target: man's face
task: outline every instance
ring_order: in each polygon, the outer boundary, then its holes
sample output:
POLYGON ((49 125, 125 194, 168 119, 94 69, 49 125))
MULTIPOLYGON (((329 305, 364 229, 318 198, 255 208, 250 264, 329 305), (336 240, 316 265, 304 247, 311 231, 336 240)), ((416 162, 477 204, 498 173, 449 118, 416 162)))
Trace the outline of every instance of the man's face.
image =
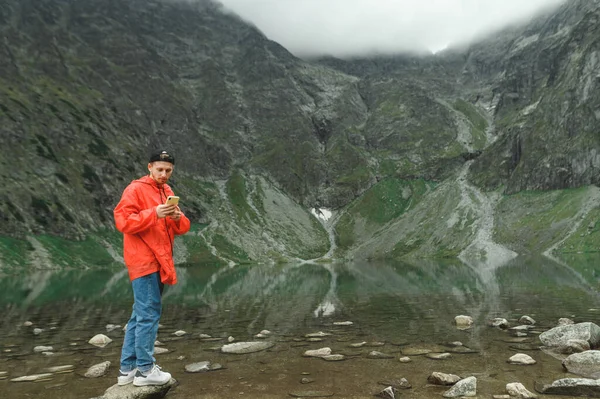
POLYGON ((160 161, 156 161, 148 164, 148 169, 153 180, 160 184, 165 184, 170 178, 173 171, 174 165, 169 162, 160 161))

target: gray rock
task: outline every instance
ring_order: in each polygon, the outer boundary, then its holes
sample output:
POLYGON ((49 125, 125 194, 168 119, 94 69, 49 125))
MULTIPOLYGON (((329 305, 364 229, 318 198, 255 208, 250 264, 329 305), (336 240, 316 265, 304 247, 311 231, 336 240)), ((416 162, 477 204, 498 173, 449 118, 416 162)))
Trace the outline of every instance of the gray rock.
POLYGON ((558 326, 571 325, 575 324, 574 321, 568 318, 560 318, 558 321, 558 326))
POLYGON ((320 338, 330 336, 333 334, 329 333, 325 333, 320 331, 316 333, 310 333, 305 335, 306 338, 320 338))
POLYGON ((303 356, 310 357, 321 357, 329 355, 332 353, 331 349, 332 348, 326 347, 314 350, 307 350, 303 355, 303 356))
POLYGON ((433 351, 432 350, 424 348, 418 348, 415 347, 411 348, 403 348, 401 351, 402 354, 406 356, 413 356, 424 355, 429 353, 433 351))
POLYGON ((537 363, 536 362, 531 356, 525 354, 519 353, 518 353, 509 358, 508 362, 512 364, 528 365, 532 365, 537 363))
POLYGON ((51 346, 37 346, 33 348, 33 351, 37 353, 44 352, 52 351, 53 349, 53 347, 51 346))
POLYGON ((447 398, 464 397, 469 397, 476 396, 476 391, 477 381, 476 377, 471 376, 471 377, 466 378, 459 381, 451 388, 442 395, 447 398))
POLYGON ((374 396, 386 399, 396 399, 396 398, 398 394, 398 390, 391 386, 388 386, 374 396))
POLYGON ((377 351, 371 351, 367 356, 367 358, 372 359, 389 359, 394 358, 394 356, 389 354, 384 353, 377 351))
POLYGON ((210 362, 208 361, 204 361, 200 362, 189 364, 185 366, 185 371, 190 373, 194 373, 210 371, 210 362))
POLYGON ((582 340, 578 340, 574 339, 572 340, 568 340, 566 345, 557 347, 557 351, 560 353, 567 354, 578 353, 586 351, 591 349, 588 341, 582 340))
POLYGON ((250 353, 257 352, 268 349, 274 346, 274 343, 270 342, 261 341, 259 342, 241 342, 229 344, 225 345, 220 348, 223 353, 240 354, 245 354, 250 353))
POLYGON ((331 355, 327 355, 320 357, 324 360, 329 361, 340 361, 345 360, 345 356, 340 354, 329 354, 331 355))
POLYGON ((333 322, 333 325, 338 326, 348 326, 353 325, 353 322, 349 321, 346 321, 342 322, 333 322))
POLYGON ((87 342, 91 344, 98 347, 103 348, 113 341, 107 336, 103 334, 97 334, 87 342))
POLYGON ((464 315, 460 315, 455 317, 455 323, 458 329, 465 329, 469 328, 473 325, 473 321, 472 317, 464 315))
POLYGON ((350 344, 349 347, 356 348, 362 347, 363 346, 367 344, 367 342, 366 341, 362 341, 364 342, 350 344))
POLYGON ((590 350, 584 352, 572 354, 563 360, 562 364, 565 369, 572 373, 592 378, 600 378, 600 351, 596 350, 590 350))
POLYGON ((311 398, 326 397, 330 397, 334 395, 334 393, 329 391, 294 391, 296 392, 291 392, 288 394, 292 397, 299 398, 311 398))
POLYGON ((535 383, 535 390, 540 393, 551 395, 565 395, 574 397, 583 396, 600 398, 600 380, 579 378, 567 378, 563 379, 557 380, 550 384, 535 383))
POLYGON ((315 380, 311 378, 303 377, 300 381, 302 384, 306 384, 314 382, 315 380))
POLYGON ((462 378, 452 374, 448 374, 437 372, 433 372, 428 378, 428 382, 435 385, 441 385, 448 386, 456 384, 462 378))
POLYGON ((558 326, 541 334, 539 337, 541 341, 544 345, 552 347, 555 346, 566 346, 569 340, 583 340, 588 342, 592 348, 597 347, 600 343, 600 328, 596 324, 589 322, 581 323, 570 325, 558 326))
POLYGON ((178 382, 172 378, 167 384, 160 386, 153 386, 137 387, 132 384, 121 386, 116 384, 107 389, 102 396, 94 398, 92 399, 156 399, 163 398, 178 382))
POLYGON ((62 366, 56 366, 45 368, 43 371, 47 373, 68 373, 74 371, 75 366, 73 365, 64 365, 62 366))
POLYGON ((104 376, 108 371, 110 367, 111 363, 110 361, 106 361, 92 366, 88 369, 84 375, 85 377, 90 378, 96 378, 104 376))
POLYGON ((30 382, 35 381, 46 380, 52 377, 54 375, 51 373, 41 373, 43 374, 38 374, 14 378, 9 381, 14 382, 30 382))
POLYGON ((494 319, 489 321, 489 325, 492 327, 496 327, 500 328, 505 329, 509 327, 509 324, 507 320, 503 318, 496 318, 494 319))
POLYGON ((530 316, 524 315, 519 319, 519 323, 523 324, 524 325, 535 325, 536 321, 532 318, 530 316))
POLYGON ((426 354, 426 357, 431 359, 438 360, 443 360, 448 359, 452 357, 450 353, 444 352, 446 353, 430 353, 426 354))
POLYGON ((390 386, 396 389, 408 389, 412 388, 412 386, 408 381, 406 378, 402 378, 398 380, 392 380, 378 381, 378 384, 385 386, 390 386))
POLYGON ((506 389, 508 393, 511 397, 514 397, 526 399, 533 399, 539 397, 534 393, 528 391, 523 384, 519 383, 510 383, 506 385, 506 389))

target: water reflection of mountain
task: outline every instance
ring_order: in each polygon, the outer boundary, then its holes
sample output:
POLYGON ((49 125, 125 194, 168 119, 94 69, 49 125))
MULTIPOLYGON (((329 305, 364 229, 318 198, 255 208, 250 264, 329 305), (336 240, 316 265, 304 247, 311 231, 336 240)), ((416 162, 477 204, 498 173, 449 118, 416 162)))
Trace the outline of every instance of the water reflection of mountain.
MULTIPOLYGON (((351 320, 360 333, 385 339, 401 338, 407 335, 434 334, 444 338, 457 332, 452 327, 453 317, 459 314, 469 314, 479 319, 480 325, 487 317, 533 312, 548 318, 568 316, 572 313, 582 314, 590 308, 597 307, 597 275, 594 263, 587 258, 584 263, 569 267, 544 258, 536 259, 517 259, 492 270, 483 270, 455 261, 421 261, 409 263, 377 263, 261 265, 217 268, 212 266, 191 265, 178 269, 180 283, 165 290, 166 315, 175 326, 205 323, 218 332, 235 325, 238 332, 253 334, 265 328, 282 333, 331 328, 333 321, 351 320)), ((0 304, 25 311, 40 309, 50 312, 62 312, 66 303, 72 313, 78 308, 83 312, 101 314, 104 319, 110 319, 112 314, 119 314, 118 319, 125 318, 131 304, 131 289, 125 270, 38 271, 27 274, 0 277, 0 304)))

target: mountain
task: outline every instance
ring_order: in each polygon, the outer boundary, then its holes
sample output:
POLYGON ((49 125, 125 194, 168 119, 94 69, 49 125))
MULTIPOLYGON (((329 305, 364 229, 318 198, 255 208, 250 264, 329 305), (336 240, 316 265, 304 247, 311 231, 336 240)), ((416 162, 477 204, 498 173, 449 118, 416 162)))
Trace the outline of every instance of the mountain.
POLYGON ((515 251, 543 251, 555 245, 598 250, 594 226, 582 239, 570 240, 587 219, 595 216, 596 190, 597 169, 600 164, 597 128, 599 101, 598 31, 599 1, 573 1, 522 26, 512 27, 468 48, 448 50, 435 55, 405 55, 346 60, 332 58, 301 60, 214 1, 138 0, 6 0, 0 7, 0 34, 4 37, 0 60, 0 133, 5 151, 0 153, 1 175, 6 189, 0 195, 0 252, 4 266, 119 262, 119 235, 113 228, 112 210, 126 184, 144 174, 147 154, 156 147, 166 147, 177 155, 173 186, 194 226, 193 232, 178 242, 181 262, 246 262, 318 258, 322 256, 349 257, 461 256, 483 232, 515 251), (550 221, 564 204, 585 204, 581 209, 559 214, 562 224, 539 222, 535 229, 552 231, 551 239, 522 243, 513 237, 531 237, 530 227, 518 225, 529 190, 577 189, 572 194, 550 191, 539 194, 528 206, 544 213, 537 219, 550 221), (311 215, 309 208, 335 209, 334 219, 324 223, 311 215))

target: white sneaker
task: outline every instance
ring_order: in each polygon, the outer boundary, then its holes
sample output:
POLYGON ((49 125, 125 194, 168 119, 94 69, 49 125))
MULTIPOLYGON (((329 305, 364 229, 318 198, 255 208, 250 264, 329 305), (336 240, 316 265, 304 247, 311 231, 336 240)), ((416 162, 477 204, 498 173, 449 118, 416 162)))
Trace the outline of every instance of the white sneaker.
POLYGON ((133 370, 127 373, 125 373, 120 370, 119 371, 119 375, 117 380, 117 384, 120 386, 126 385, 132 383, 134 380, 135 375, 137 371, 137 369, 133 369, 133 370))
POLYGON ((159 366, 155 364, 152 369, 147 372, 143 373, 138 370, 135 375, 133 382, 134 386, 163 385, 169 382, 171 378, 171 374, 167 372, 162 372, 159 366))

